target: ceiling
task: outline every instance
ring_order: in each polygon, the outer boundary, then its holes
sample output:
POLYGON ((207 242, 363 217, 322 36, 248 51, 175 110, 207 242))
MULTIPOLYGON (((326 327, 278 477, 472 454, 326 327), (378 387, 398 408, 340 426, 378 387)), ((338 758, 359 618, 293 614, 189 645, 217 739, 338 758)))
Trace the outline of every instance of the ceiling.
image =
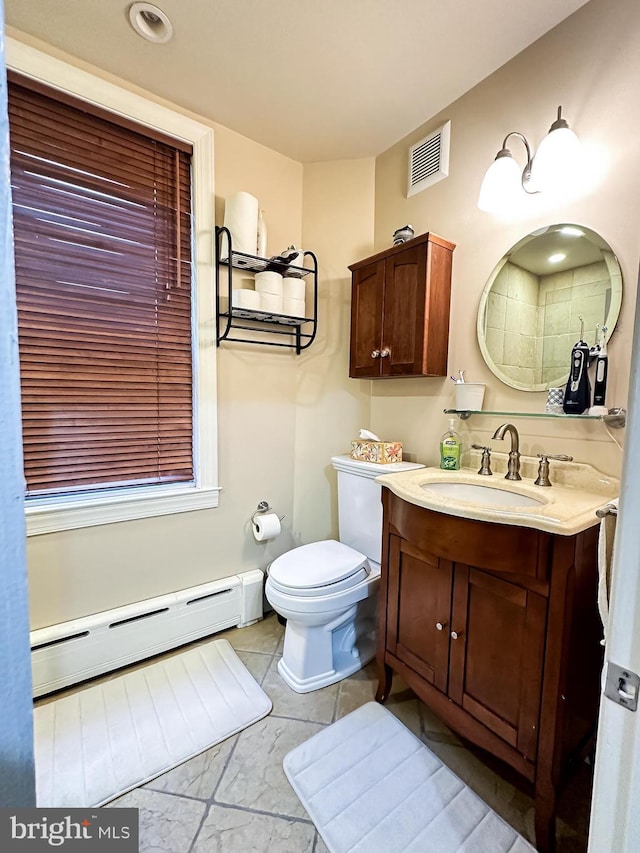
POLYGON ((128 21, 129 0, 4 0, 6 24, 301 162, 308 162, 376 156, 417 128, 584 4, 585 0, 450 0, 350 0, 152 0, 171 18, 175 36, 165 44, 150 44, 134 32, 128 21))
POLYGON ((549 275, 603 261, 603 253, 607 252, 612 255, 611 248, 598 234, 582 226, 565 224, 549 226, 526 237, 513 247, 508 254, 512 263, 538 276, 549 275), (548 259, 557 254, 565 256, 558 261, 553 262, 548 259))

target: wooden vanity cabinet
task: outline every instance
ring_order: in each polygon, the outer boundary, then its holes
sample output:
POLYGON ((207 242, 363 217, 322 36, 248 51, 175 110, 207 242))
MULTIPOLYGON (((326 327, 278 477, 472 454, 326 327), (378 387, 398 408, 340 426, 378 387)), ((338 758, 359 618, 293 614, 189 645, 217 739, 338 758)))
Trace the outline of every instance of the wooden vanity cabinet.
POLYGON ((458 734, 510 764, 535 786, 537 846, 541 852, 554 849, 556 792, 573 759, 583 756, 593 744, 599 700, 599 675, 602 665, 601 629, 597 612, 597 530, 595 526, 575 536, 558 536, 530 529, 469 520, 430 511, 406 502, 383 488, 384 523, 378 658, 379 682, 376 700, 384 702, 389 694, 393 672, 398 672, 415 693, 458 734))
POLYGON ((351 265, 352 279, 350 378, 387 378, 403 376, 443 376, 447 374, 447 362, 452 256, 455 245, 431 233, 427 233, 351 265))

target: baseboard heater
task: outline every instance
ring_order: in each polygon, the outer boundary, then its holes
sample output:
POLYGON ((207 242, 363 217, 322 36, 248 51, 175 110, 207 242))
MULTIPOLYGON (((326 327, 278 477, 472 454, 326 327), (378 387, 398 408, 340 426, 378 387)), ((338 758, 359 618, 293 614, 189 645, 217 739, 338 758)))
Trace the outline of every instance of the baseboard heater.
POLYGON ((40 696, 182 645, 230 627, 245 627, 263 616, 263 573, 259 570, 251 570, 240 574, 67 622, 32 631, 30 636, 34 696, 40 696))

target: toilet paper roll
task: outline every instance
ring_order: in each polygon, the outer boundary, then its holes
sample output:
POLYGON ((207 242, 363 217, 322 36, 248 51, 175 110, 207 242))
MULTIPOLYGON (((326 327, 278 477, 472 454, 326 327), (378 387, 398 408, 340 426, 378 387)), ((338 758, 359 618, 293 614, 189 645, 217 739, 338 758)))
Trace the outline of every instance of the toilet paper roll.
POLYGON ((260 294, 253 290, 245 289, 234 289, 232 292, 232 306, 252 310, 261 310, 261 299, 260 294))
MULTIPOLYGON (((230 230, 233 250, 255 256, 257 244, 258 210, 258 199, 246 192, 238 192, 228 197, 225 202, 224 226, 230 230)), ((228 256, 228 248, 224 239, 222 247, 223 260, 228 256)))
POLYGON ((277 295, 270 293, 260 293, 260 310, 270 313, 282 314, 283 310, 283 299, 281 295, 277 295))
POLYGON ((281 526, 279 518, 275 513, 266 513, 256 516, 253 525, 253 532, 255 540, 260 542, 276 538, 281 532, 281 526))
POLYGON ((286 315, 296 317, 305 317, 305 300, 301 299, 283 298, 283 313, 286 315))
POLYGON ((289 299, 304 300, 306 293, 306 285, 304 279, 285 276, 283 280, 283 295, 285 299, 289 299))
POLYGON ((273 271, 263 271, 255 275, 255 288, 257 292, 283 296, 283 278, 281 274, 273 271))

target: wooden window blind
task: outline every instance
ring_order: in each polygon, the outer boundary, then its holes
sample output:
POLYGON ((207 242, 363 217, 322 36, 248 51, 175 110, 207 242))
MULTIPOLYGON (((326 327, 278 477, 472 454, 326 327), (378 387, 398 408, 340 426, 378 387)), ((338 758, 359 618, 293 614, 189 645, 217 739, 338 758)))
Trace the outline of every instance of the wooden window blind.
POLYGON ((29 497, 145 484, 193 481, 190 148, 94 108, 11 74, 9 81, 9 109, 15 257, 22 400, 24 466, 29 497))

